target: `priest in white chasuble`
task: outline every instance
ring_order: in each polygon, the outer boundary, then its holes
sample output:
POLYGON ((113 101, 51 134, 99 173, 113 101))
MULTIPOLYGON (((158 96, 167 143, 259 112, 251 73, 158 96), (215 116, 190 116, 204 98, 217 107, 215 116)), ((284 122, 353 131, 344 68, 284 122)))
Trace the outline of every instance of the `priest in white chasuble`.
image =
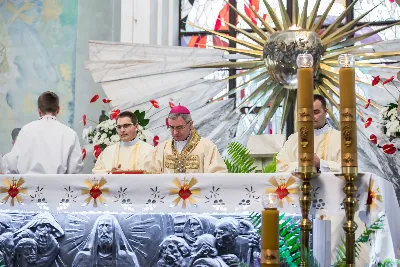
POLYGON ((167 120, 172 139, 165 141, 157 146, 148 157, 146 161, 145 170, 150 172, 161 173, 227 173, 227 168, 215 144, 209 140, 200 136, 193 126, 193 123, 190 112, 186 107, 179 105, 171 109, 167 120))
MULTIPOLYGON (((341 163, 341 137, 340 132, 330 127, 327 122, 327 113, 326 100, 320 95, 314 95, 314 101, 313 105, 314 111, 314 160, 316 169, 321 172, 336 172, 340 171, 341 163)), ((293 133, 288 139, 279 153, 276 158, 277 167, 277 172, 294 172, 298 167, 298 133, 293 133)))
POLYGON ((22 128, 14 145, 10 153, 4 159, 7 170, 14 174, 76 174, 81 173, 83 169, 82 152, 77 134, 74 130, 58 121, 56 117, 60 110, 59 102, 59 98, 55 93, 47 91, 41 94, 38 99, 38 111, 40 119, 29 123, 22 128))
POLYGON ((138 124, 138 118, 131 112, 125 111, 120 113, 120 114, 116 120, 117 133, 120 138, 120 142, 107 147, 99 156, 93 169, 92 172, 96 174, 104 174, 116 171, 125 171, 144 170, 145 157, 151 152, 154 147, 147 143, 142 141, 137 138, 138 124))

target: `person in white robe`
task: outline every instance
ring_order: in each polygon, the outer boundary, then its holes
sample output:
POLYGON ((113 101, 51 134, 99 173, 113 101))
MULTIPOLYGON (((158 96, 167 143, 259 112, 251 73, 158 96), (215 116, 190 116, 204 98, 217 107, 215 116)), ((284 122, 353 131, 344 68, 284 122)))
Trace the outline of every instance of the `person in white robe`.
MULTIPOLYGON (((315 150, 314 161, 316 169, 321 172, 336 172, 340 171, 341 163, 341 138, 340 131, 331 128, 327 122, 327 113, 326 100, 320 95, 314 95, 314 152, 315 150)), ((294 172, 298 167, 298 133, 293 133, 288 139, 281 150, 277 155, 276 160, 276 168, 277 172, 294 172)))
POLYGON ((56 117, 60 110, 59 102, 59 98, 55 93, 47 91, 41 94, 38 99, 38 110, 40 119, 29 123, 22 128, 12 149, 5 159, 5 163, 9 171, 14 174, 74 174, 81 173, 83 169, 82 154, 81 148, 77 134, 74 130, 58 121, 56 117))
POLYGON ((225 164, 215 144, 211 141, 200 136, 193 126, 193 122, 189 111, 185 106, 178 105, 171 109, 168 119, 168 126, 171 132, 172 139, 163 142, 156 147, 148 157, 146 161, 145 168, 148 172, 163 173, 224 173, 228 172, 225 164))
POLYGON ((118 117, 116 122, 117 124, 117 133, 120 138, 120 142, 107 147, 102 151, 97 160, 92 172, 96 174, 103 174, 115 171, 125 171, 144 170, 145 157, 151 152, 154 147, 147 143, 142 141, 137 138, 138 124, 138 119, 132 112, 124 111, 118 117))
MULTIPOLYGON (((1 171, 2 170, 4 174, 9 174, 8 167, 6 165, 6 158, 8 157, 9 153, 8 153, 3 156, 3 165, 0 165, 0 173, 1 171), (2 169, 1 168, 2 166, 2 169)), ((11 133, 12 141, 12 143, 13 147, 18 137, 19 133, 21 129, 22 128, 14 128, 11 133)))

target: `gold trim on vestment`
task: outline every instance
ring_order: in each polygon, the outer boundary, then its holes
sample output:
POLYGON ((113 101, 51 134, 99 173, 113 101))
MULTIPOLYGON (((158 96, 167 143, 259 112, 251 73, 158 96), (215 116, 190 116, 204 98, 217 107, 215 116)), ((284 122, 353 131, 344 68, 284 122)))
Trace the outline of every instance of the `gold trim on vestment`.
POLYGON ((201 139, 201 137, 195 129, 193 129, 192 134, 189 141, 183 149, 181 153, 177 151, 174 140, 172 140, 171 145, 173 155, 167 155, 164 164, 164 168, 173 169, 175 173, 186 173, 186 169, 200 169, 200 157, 197 155, 190 155, 197 146, 201 139))
MULTIPOLYGON (((138 150, 140 143, 140 141, 134 145, 133 158, 132 166, 132 170, 136 170, 137 164, 137 160, 136 162, 138 150)), ((118 166, 120 163, 119 164, 120 152, 120 144, 117 144, 116 151, 115 159, 114 164, 113 163, 114 168, 119 169, 118 166)), ((129 170, 124 170, 126 171, 130 170, 128 169, 129 170)), ((122 168, 122 163, 121 166, 122 168)))

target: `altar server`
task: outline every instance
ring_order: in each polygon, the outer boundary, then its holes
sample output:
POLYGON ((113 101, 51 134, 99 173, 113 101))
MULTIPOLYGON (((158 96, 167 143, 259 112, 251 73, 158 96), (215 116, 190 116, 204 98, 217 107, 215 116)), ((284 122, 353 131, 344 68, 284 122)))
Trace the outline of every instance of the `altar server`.
POLYGON ((137 138, 138 124, 138 119, 132 112, 124 111, 118 117, 116 123, 117 133, 120 138, 120 142, 107 147, 99 156, 92 171, 97 174, 113 172, 114 171, 123 171, 144 170, 145 157, 152 151, 153 147, 149 144, 140 140, 137 138))
MULTIPOLYGON (((327 122, 327 111, 326 100, 320 95, 314 95, 314 101, 313 105, 314 111, 314 152, 315 150, 314 160, 316 169, 322 172, 336 172, 340 171, 341 161, 341 139, 340 132, 331 128, 327 122)), ((293 133, 288 139, 281 150, 276 157, 277 167, 277 172, 294 172, 298 166, 298 133, 293 133)))
POLYGON ((82 153, 77 134, 74 130, 58 121, 56 117, 60 110, 59 101, 59 97, 53 92, 48 91, 41 94, 38 99, 38 111, 40 118, 24 126, 21 130, 11 152, 4 158, 6 166, 11 173, 30 174, 70 174, 81 173, 83 168, 82 153))
POLYGON ((190 112, 186 107, 179 105, 171 109, 167 120, 172 138, 158 145, 151 153, 146 161, 145 169, 151 172, 164 173, 223 173, 227 172, 227 168, 215 144, 211 141, 200 136, 193 126, 193 123, 190 112))

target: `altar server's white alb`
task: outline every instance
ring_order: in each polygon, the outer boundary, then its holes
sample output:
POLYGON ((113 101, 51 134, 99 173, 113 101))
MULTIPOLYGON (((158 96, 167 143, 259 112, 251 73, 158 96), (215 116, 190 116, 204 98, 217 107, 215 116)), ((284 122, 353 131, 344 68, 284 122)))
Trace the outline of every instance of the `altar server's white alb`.
POLYGON ((38 108, 40 119, 32 122, 24 126, 21 130, 11 152, 4 158, 6 166, 11 173, 30 174, 72 174, 81 173, 83 168, 82 155, 78 137, 74 130, 58 121, 55 116, 59 111, 59 100, 57 95, 51 92, 45 92, 38 98, 38 108))

